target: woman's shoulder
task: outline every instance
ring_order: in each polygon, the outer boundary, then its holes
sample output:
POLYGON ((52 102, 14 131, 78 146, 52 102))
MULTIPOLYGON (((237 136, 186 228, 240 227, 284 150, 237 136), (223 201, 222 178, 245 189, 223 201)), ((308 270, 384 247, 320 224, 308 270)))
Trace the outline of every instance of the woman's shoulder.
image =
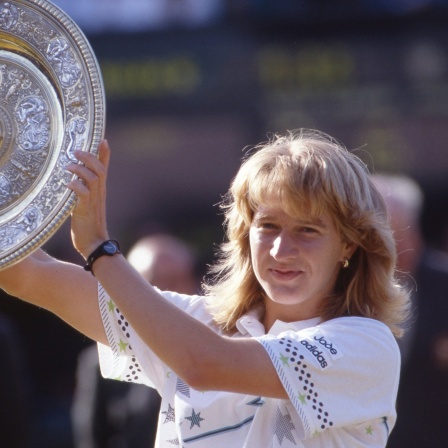
POLYGON ((323 322, 316 327, 316 330, 331 339, 340 346, 349 347, 356 352, 365 350, 369 352, 372 357, 376 352, 383 357, 388 352, 394 360, 400 357, 399 348, 395 337, 387 325, 375 319, 355 316, 348 316, 333 319, 323 322))
POLYGON ((347 316, 314 323, 303 328, 289 328, 285 331, 280 333, 277 337, 285 337, 300 341, 301 344, 310 349, 319 348, 329 349, 332 356, 339 357, 342 353, 349 357, 353 356, 357 357, 366 355, 372 357, 377 356, 382 357, 389 353, 391 362, 395 363, 400 357, 397 341, 388 326, 377 320, 370 318, 354 316, 347 316))
POLYGON ((366 317, 356 316, 345 316, 327 320, 320 323, 319 326, 338 327, 344 327, 356 329, 369 329, 373 331, 376 331, 388 333, 393 336, 388 326, 382 322, 376 319, 366 317))
POLYGON ((322 322, 316 327, 323 331, 330 332, 343 336, 351 335, 364 338, 369 338, 373 337, 376 338, 381 337, 386 339, 395 340, 395 338, 392 332, 388 326, 382 322, 376 319, 366 317, 354 316, 347 316, 343 317, 339 317, 322 322))

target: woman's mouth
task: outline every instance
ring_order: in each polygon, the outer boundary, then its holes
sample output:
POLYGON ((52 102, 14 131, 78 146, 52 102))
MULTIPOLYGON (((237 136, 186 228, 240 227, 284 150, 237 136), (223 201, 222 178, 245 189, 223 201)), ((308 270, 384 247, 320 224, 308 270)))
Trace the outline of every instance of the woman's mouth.
POLYGON ((288 281, 292 280, 296 278, 300 275, 302 271, 295 270, 279 269, 270 269, 270 271, 273 277, 278 280, 283 281, 288 281))

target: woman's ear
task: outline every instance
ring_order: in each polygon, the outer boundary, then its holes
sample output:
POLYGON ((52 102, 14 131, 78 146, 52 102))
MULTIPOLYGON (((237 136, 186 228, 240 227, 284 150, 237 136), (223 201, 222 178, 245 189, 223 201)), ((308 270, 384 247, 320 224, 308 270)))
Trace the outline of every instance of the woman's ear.
POLYGON ((358 247, 359 246, 355 243, 351 242, 346 242, 345 245, 343 252, 344 259, 345 258, 346 258, 350 260, 353 255, 356 251, 358 247))

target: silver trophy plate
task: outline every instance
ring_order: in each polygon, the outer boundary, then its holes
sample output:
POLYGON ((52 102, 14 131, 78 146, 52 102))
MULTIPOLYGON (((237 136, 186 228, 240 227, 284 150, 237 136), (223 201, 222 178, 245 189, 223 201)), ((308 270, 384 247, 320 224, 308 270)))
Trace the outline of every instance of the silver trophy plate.
POLYGON ((45 243, 68 217, 75 203, 76 197, 65 185, 74 176, 64 169, 74 160, 73 153, 75 149, 96 153, 98 144, 103 136, 105 124, 105 98, 103 84, 97 60, 87 40, 76 24, 61 10, 47 0, 17 0, 4 2, 0 1, 0 238, 0 270, 15 263, 45 243))

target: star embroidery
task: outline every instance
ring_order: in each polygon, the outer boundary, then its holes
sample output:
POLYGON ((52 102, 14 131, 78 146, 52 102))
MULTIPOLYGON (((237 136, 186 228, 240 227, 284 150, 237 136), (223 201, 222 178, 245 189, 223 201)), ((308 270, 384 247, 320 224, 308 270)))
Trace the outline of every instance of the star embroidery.
POLYGON ((120 338, 120 341, 118 345, 120 349, 120 353, 121 351, 126 352, 126 349, 129 344, 125 342, 120 338))
POLYGON ((197 415, 194 410, 193 408, 192 413, 193 414, 189 417, 187 417, 185 418, 191 422, 190 429, 192 429, 195 425, 199 427, 200 427, 200 422, 204 420, 204 419, 200 417, 200 411, 197 415))
POLYGON ((283 415, 278 407, 277 409, 276 418, 276 423, 275 434, 277 437, 279 444, 282 445, 284 437, 291 442, 295 444, 295 441, 293 436, 292 431, 295 427, 291 421, 291 417, 289 414, 283 415))
POLYGON ((289 366, 289 361, 288 363, 289 359, 288 356, 280 355, 280 359, 283 364, 284 365, 289 366))
POLYGON ((299 399, 302 405, 306 405, 307 404, 306 401, 306 395, 304 395, 300 393, 299 394, 299 399))
POLYGON ((166 377, 169 378, 170 378, 170 376, 172 372, 171 371, 167 371, 166 373, 166 377))
POLYGON ((313 434, 313 437, 316 436, 320 435, 320 432, 316 429, 313 434))
POLYGON ((114 311, 115 307, 115 305, 113 301, 111 300, 110 299, 107 303, 108 307, 108 311, 114 311))
POLYGON ((370 425, 369 427, 364 428, 366 429, 366 434, 371 435, 373 435, 373 429, 370 425))
POLYGON ((165 415, 165 421, 162 423, 174 422, 175 420, 175 412, 174 407, 173 409, 169 403, 168 405, 168 409, 167 411, 163 411, 160 413, 165 415))

